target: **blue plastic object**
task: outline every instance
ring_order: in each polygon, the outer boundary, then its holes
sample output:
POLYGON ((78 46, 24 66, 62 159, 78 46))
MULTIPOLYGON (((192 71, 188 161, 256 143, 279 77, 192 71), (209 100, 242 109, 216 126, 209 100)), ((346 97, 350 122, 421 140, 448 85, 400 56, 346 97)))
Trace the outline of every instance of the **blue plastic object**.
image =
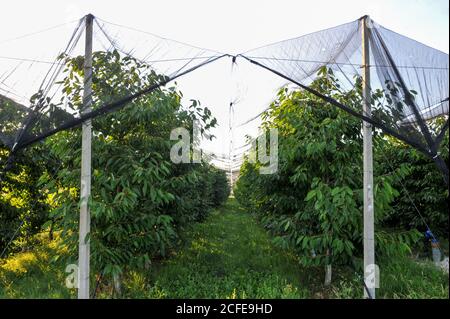
POLYGON ((438 243, 438 241, 434 235, 429 228, 425 233, 425 235, 426 239, 430 239, 432 243, 438 243))

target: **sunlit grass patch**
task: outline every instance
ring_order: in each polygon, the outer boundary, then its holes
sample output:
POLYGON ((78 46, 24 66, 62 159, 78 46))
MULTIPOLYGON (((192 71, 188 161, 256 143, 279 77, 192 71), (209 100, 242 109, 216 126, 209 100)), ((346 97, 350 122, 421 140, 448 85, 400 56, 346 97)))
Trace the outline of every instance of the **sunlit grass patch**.
POLYGON ((37 234, 36 239, 37 244, 34 248, 27 251, 17 253, 4 260, 0 267, 0 298, 69 298, 75 296, 75 291, 65 287, 65 264, 61 261, 52 261, 52 259, 57 253, 64 253, 65 249, 61 247, 57 233, 53 241, 48 240, 45 234, 37 234))

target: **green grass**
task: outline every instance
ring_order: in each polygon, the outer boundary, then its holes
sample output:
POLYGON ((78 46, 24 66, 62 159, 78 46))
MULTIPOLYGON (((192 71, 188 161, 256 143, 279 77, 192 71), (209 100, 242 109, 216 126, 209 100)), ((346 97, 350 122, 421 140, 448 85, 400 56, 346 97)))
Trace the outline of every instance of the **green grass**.
POLYGON ((170 259, 156 266, 150 274, 150 280, 149 289, 141 289, 147 286, 142 276, 134 274, 128 282, 128 296, 136 298, 304 298, 310 295, 303 282, 305 275, 293 256, 281 251, 273 246, 268 235, 256 222, 251 216, 241 211, 234 201, 230 200, 222 209, 216 211, 203 223, 195 225, 186 235, 187 245, 175 253, 170 259))
MULTIPOLYGON (((346 268, 333 267, 333 284, 326 289, 322 284, 325 275, 322 267, 301 267, 292 253, 281 250, 273 245, 271 238, 252 216, 243 211, 232 198, 221 208, 215 211, 202 223, 195 224, 183 234, 184 245, 171 252, 166 260, 155 261, 147 272, 128 272, 123 281, 123 298, 361 298, 363 291, 361 280, 356 277, 354 273, 346 268)), ((20 252, 0 262, 0 298, 75 298, 76 291, 65 288, 65 264, 61 261, 49 262, 58 251, 57 240, 49 241, 42 234, 38 245, 31 251, 20 252)), ((381 280, 380 287, 377 291, 377 298, 449 298, 448 288, 449 286, 448 275, 438 270, 429 262, 419 262, 403 256, 380 263, 381 280)), ((97 298, 111 298, 111 285, 102 287, 97 298)))
POLYGON ((27 251, 15 254, 0 263, 0 298, 71 298, 75 296, 75 291, 65 288, 65 266, 62 261, 51 262, 51 260, 57 253, 64 253, 58 250, 57 240, 50 241, 41 234, 38 245, 31 251, 27 251))
MULTIPOLYGON (((449 299, 449 279, 448 275, 439 270, 430 262, 418 262, 406 257, 398 258, 380 265, 380 288, 376 290, 377 298, 384 299, 449 299)), ((347 274, 334 281, 329 293, 329 298, 349 299, 360 298, 363 290, 360 280, 355 275, 347 274)))

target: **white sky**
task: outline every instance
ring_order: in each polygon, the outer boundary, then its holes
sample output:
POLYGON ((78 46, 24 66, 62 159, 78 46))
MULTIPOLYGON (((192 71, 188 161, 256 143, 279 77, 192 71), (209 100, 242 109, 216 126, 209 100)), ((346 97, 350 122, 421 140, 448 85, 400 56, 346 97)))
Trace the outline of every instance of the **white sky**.
MULTIPOLYGON (((352 0, 329 1, 323 0, 272 0, 246 1, 242 0, 212 1, 203 0, 177 1, 141 1, 131 0, 123 1, 89 0, 70 1, 50 0, 31 1, 15 0, 1 3, 0 36, 0 56, 4 55, 2 51, 1 41, 59 24, 77 19, 89 13, 108 21, 132 27, 191 44, 228 53, 235 54, 263 45, 352 21, 366 14, 380 24, 390 29, 448 53, 449 41, 449 6, 447 0, 380 0, 376 1, 352 0)), ((178 82, 185 96, 198 99, 206 106, 210 107, 222 127, 214 132, 218 138, 206 147, 216 152, 228 154, 229 147, 228 120, 228 107, 230 100, 240 99, 235 108, 240 108, 239 117, 234 119, 234 123, 238 124, 255 115, 265 108, 274 96, 275 89, 284 82, 263 70, 257 70, 242 60, 232 75, 230 61, 228 59, 197 72, 178 82)), ((234 130, 234 146, 242 145, 244 133, 255 132, 256 122, 253 129, 247 128, 234 130)), ((42 46, 53 40, 49 34, 43 33, 39 39, 42 46)), ((8 51, 8 55, 16 53, 8 51)), ((23 56, 20 51, 16 54, 23 56)))

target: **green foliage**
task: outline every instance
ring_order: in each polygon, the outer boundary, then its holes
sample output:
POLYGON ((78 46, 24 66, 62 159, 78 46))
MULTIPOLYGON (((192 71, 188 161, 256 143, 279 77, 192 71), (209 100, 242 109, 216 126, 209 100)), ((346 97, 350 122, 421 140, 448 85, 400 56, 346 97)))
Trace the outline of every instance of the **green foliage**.
MULTIPOLYGON (((362 204, 362 137, 360 120, 324 102, 315 96, 305 91, 289 91, 283 87, 279 92, 276 100, 264 115, 263 129, 277 128, 279 133, 279 168, 277 173, 272 175, 259 175, 260 163, 253 164, 247 161, 243 165, 235 191, 235 195, 239 202, 258 215, 263 225, 275 236, 274 241, 281 247, 294 249, 304 265, 360 265, 359 259, 362 253, 362 204)), ((375 174, 374 187, 376 220, 377 258, 410 252, 411 246, 418 241, 420 234, 414 229, 409 228, 405 230, 386 229, 385 221, 393 212, 392 203, 401 193, 392 185, 399 177, 398 171, 388 174, 375 174)), ((311 86, 323 94, 327 95, 356 110, 360 110, 362 105, 360 79, 356 79, 355 88, 344 92, 331 70, 322 69, 311 86)), ((371 102, 375 110, 379 110, 380 102, 383 98, 383 92, 378 91, 373 94, 371 102)), ((374 132, 375 145, 390 145, 388 140, 378 132, 374 132)))
POLYGON ((230 194, 230 186, 225 172, 216 168, 214 169, 213 170, 213 178, 212 183, 214 186, 213 202, 215 206, 219 206, 225 202, 228 198, 230 194))
MULTIPOLYGON (((416 150, 394 142, 386 143, 375 154, 378 165, 376 174, 395 174, 398 178, 393 179, 392 187, 398 190, 399 194, 394 200, 392 204, 392 209, 386 218, 385 224, 394 227, 401 227, 405 229, 409 229, 416 228, 422 232, 427 230, 425 223, 426 222, 436 236, 448 239, 448 213, 449 209, 448 202, 448 188, 442 179, 442 174, 431 160, 416 150), (423 220, 420 216, 419 212, 423 216, 423 220)), ((440 149, 441 155, 448 165, 449 137, 447 132, 441 145, 440 149)), ((433 121, 436 127, 441 127, 443 118, 438 118, 433 121)))
POLYGON ((22 124, 22 121, 28 113, 28 108, 0 94, 0 118, 2 121, 2 125, 0 128, 0 146, 3 148, 4 145, 13 145, 15 136, 15 134, 20 128, 22 124))
MULTIPOLYGON (((14 155, 14 162, 9 171, 2 176, 2 180, 0 184, 0 253, 8 254, 17 250, 21 247, 32 244, 31 241, 32 236, 41 230, 42 223, 47 222, 49 206, 38 184, 40 175, 55 163, 46 161, 42 156, 45 152, 44 146, 39 146, 26 153, 19 152, 14 155)), ((6 163, 9 154, 8 150, 0 146, 0 163, 6 163)))
POLYGON ((16 152, 12 162, 8 166, 9 172, 5 174, 3 170, 7 168, 7 161, 10 153, 5 144, 12 145, 15 134, 20 127, 21 121, 28 112, 27 108, 1 95, 0 96, 0 117, 3 123, 0 129, 0 249, 0 253, 7 254, 16 251, 19 247, 29 244, 29 240, 33 234, 40 230, 40 227, 47 217, 46 213, 48 208, 40 191, 37 185, 37 181, 40 175, 46 168, 54 164, 52 163, 46 163, 41 155, 45 149, 41 146, 36 148, 25 154, 21 152, 16 152))
MULTIPOLYGON (((223 203, 227 190, 219 181, 225 176, 207 164, 173 164, 170 160, 170 150, 174 142, 169 139, 171 129, 181 127, 192 130, 194 120, 199 121, 203 132, 215 125, 216 121, 209 110, 194 100, 189 108, 181 108, 181 94, 173 87, 158 89, 133 101, 121 110, 93 119, 92 160, 92 192, 89 201, 91 212, 91 260, 94 271, 108 277, 122 273, 127 269, 144 269, 150 265, 152 259, 166 256, 168 250, 175 242, 180 228, 187 224, 204 219, 212 208, 223 203)), ((78 211, 81 152, 81 135, 79 130, 63 131, 47 139, 46 144, 53 156, 59 159, 62 164, 55 179, 49 174, 42 175, 41 183, 47 187, 46 194, 52 198, 54 206, 50 214, 55 227, 62 230, 63 244, 69 248, 68 258, 75 259, 78 237, 78 211)), ((149 66, 129 57, 121 58, 117 52, 95 52, 93 56, 93 96, 94 108, 117 97, 132 94, 161 80, 161 76, 156 74, 149 66)), ((64 72, 68 73, 62 84, 65 95, 60 102, 77 112, 81 109, 82 103, 83 60, 79 57, 73 59, 62 57, 67 66, 64 72)))

